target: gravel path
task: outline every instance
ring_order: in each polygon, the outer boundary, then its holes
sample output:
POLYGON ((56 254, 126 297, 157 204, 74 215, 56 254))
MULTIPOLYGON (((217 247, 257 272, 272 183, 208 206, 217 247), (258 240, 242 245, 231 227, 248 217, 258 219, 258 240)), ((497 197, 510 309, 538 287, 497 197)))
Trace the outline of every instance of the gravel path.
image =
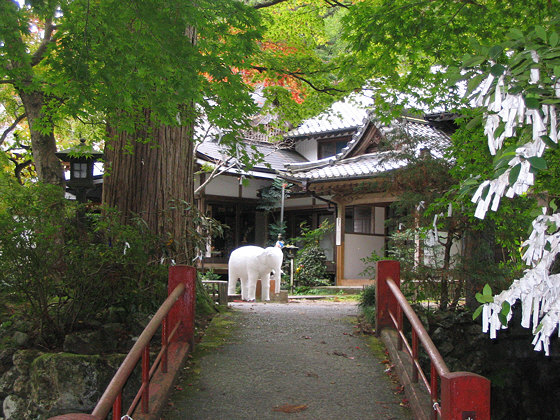
POLYGON ((161 418, 167 420, 208 419, 304 419, 317 420, 340 419, 412 419, 409 410, 399 406, 403 395, 395 395, 394 391, 397 387, 384 372, 385 367, 369 348, 368 337, 354 334, 355 317, 359 311, 355 303, 305 301, 286 304, 264 303, 232 303, 233 313, 224 315, 234 320, 231 331, 220 347, 204 353, 190 370, 200 370, 198 375, 184 374, 170 399, 169 407, 161 418))

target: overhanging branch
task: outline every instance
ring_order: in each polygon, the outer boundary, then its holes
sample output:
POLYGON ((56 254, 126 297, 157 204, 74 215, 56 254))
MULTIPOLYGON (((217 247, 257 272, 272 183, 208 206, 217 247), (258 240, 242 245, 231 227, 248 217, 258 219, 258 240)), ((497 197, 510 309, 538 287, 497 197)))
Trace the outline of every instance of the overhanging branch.
POLYGON ((52 36, 54 31, 56 27, 52 22, 52 16, 46 20, 46 24, 44 32, 44 36, 42 41, 38 48, 32 56, 31 59, 31 66, 34 66, 40 63, 43 58, 47 48, 50 43, 54 41, 52 36))
MULTIPOLYGON (((253 6, 254 9, 258 9, 270 7, 283 2, 288 1, 286 0, 270 0, 265 2, 259 3, 253 6)), ((351 4, 345 4, 340 2, 336 0, 323 0, 331 7, 341 7, 346 8, 348 9, 351 4)))
POLYGON ((261 3, 259 3, 253 6, 254 9, 259 9, 273 6, 280 3, 287 1, 288 0, 271 0, 261 3))
POLYGON ((330 87, 324 87, 322 88, 317 86, 311 81, 305 77, 304 78, 304 73, 291 71, 281 70, 259 66, 253 66, 251 67, 260 72, 269 71, 273 71, 278 73, 285 74, 296 79, 301 81, 308 85, 314 90, 318 92, 332 94, 330 93, 336 92, 341 93, 345 91, 336 88, 330 87))
POLYGON ((342 7, 348 9, 351 4, 344 4, 336 0, 324 0, 329 6, 334 7, 342 7))
POLYGON ((1 146, 7 137, 7 136, 10 132, 14 130, 21 121, 26 118, 26 114, 24 113, 16 118, 12 124, 5 130, 0 138, 0 146, 1 146))

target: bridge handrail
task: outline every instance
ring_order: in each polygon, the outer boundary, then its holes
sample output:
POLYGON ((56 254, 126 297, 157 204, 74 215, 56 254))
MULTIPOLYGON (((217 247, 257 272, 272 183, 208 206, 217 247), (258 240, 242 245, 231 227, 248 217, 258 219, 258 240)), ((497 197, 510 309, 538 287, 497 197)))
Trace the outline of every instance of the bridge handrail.
POLYGON ((68 414, 54 417, 49 420, 105 419, 112 410, 112 420, 121 419, 122 401, 122 390, 131 374, 142 358, 142 384, 137 394, 126 413, 129 417, 134 411, 139 401, 141 401, 141 412, 148 413, 149 389, 150 380, 160 365, 162 373, 167 373, 167 360, 169 345, 172 341, 182 341, 187 348, 192 349, 193 343, 194 322, 195 282, 196 271, 194 267, 184 266, 170 266, 168 290, 168 296, 143 331, 125 358, 98 402, 91 415, 83 414, 68 414), (162 330, 162 344, 161 349, 150 369, 150 342, 161 324, 162 330), (169 334, 168 330, 168 324, 172 324, 173 328, 169 334))
POLYGON ((382 329, 387 327, 397 329, 397 349, 402 352, 404 344, 406 352, 410 357, 412 366, 411 381, 417 384, 419 376, 430 394, 433 410, 433 419, 440 418, 444 420, 458 419, 490 419, 490 381, 482 376, 467 372, 450 372, 442 357, 421 322, 414 310, 400 290, 400 266, 398 261, 387 261, 377 262, 376 301, 376 335, 380 334, 382 329), (418 346, 419 340, 430 358, 431 365, 430 380, 428 380, 421 367, 419 359, 418 346), (403 329, 403 313, 408 318, 412 329, 412 345, 409 344, 403 329), (438 393, 438 381, 440 389, 438 393))

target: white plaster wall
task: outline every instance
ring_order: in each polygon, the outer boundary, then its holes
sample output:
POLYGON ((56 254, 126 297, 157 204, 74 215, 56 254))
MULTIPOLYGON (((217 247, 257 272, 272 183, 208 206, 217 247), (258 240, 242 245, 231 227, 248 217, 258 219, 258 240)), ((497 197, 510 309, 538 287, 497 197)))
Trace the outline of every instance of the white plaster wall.
POLYGON ((307 206, 312 206, 314 200, 310 197, 304 197, 302 198, 289 198, 285 200, 285 208, 287 209, 292 207, 307 206))
POLYGON ((344 253, 344 279, 362 279, 367 277, 360 274, 366 267, 364 263, 361 260, 362 258, 369 257, 374 250, 378 255, 383 255, 384 245, 385 244, 384 237, 366 235, 346 234, 344 237, 345 242, 344 253))
MULTIPOLYGON (((204 188, 207 195, 215 195, 227 197, 239 197, 239 181, 237 177, 231 176, 226 176, 222 175, 215 178, 204 188)), ((256 199, 258 190, 265 186, 270 185, 271 181, 269 180, 248 178, 248 185, 242 187, 242 197, 247 198, 256 199)))
POLYGON ((242 197, 245 198, 249 198, 256 199, 258 198, 257 194, 258 190, 271 184, 273 180, 257 179, 248 179, 248 186, 243 186, 242 197))
POLYGON ((306 140, 298 142, 295 146, 295 150, 302 155, 309 161, 314 161, 318 160, 318 149, 316 140, 312 139, 313 140, 306 140))
POLYGON ((238 197, 239 193, 239 181, 237 177, 227 176, 218 176, 207 184, 205 188, 205 193, 209 195, 216 195, 230 197, 238 197))
POLYGON ((375 207, 374 214, 374 233, 383 235, 385 232, 385 207, 375 207))
MULTIPOLYGON (((320 242, 320 247, 324 249, 327 261, 334 261, 334 250, 335 236, 335 232, 329 232, 320 242)), ((321 215, 319 218, 319 224, 326 220, 330 223, 334 225, 335 219, 333 215, 321 215)))

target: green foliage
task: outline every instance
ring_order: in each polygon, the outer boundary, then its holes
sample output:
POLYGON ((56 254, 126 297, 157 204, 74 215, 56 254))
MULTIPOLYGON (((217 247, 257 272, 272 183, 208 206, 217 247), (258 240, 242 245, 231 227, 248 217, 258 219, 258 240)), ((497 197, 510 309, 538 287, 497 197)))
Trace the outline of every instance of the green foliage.
MULTIPOLYGON (((441 103, 447 110, 461 103, 460 93, 455 83, 461 76, 458 72, 464 54, 475 52, 477 44, 490 44, 501 41, 512 27, 517 31, 545 22, 557 13, 557 5, 546 0, 497 1, 491 0, 470 1, 454 0, 419 1, 412 0, 356 2, 344 19, 344 38, 349 44, 351 49, 341 69, 348 74, 358 67, 370 81, 375 91, 376 106, 389 112, 424 104, 431 106, 441 103), (402 93, 406 93, 412 100, 403 99, 402 93), (450 80, 449 87, 442 82, 450 80)), ((474 57, 470 64, 474 65, 483 61, 474 57)))
POLYGON ((375 325, 376 321, 376 287, 373 285, 366 287, 360 295, 359 302, 359 306, 361 311, 365 318, 371 325, 375 325))
POLYGON ((359 305, 362 307, 375 306, 376 302, 376 288, 373 284, 369 286, 365 287, 363 291, 360 296, 360 301, 359 305))
MULTIPOLYGON (((401 265, 401 289, 406 296, 415 301, 419 301, 427 299, 439 302, 443 299, 441 287, 442 282, 449 285, 449 279, 455 272, 455 262, 458 256, 450 257, 446 265, 446 256, 444 247, 447 237, 442 237, 437 240, 429 237, 429 228, 419 228, 405 229, 395 232, 391 235, 387 252, 388 258, 399 261, 401 265), (421 244, 423 255, 420 259, 417 254, 417 240, 421 244)), ((450 291, 454 293, 454 287, 450 291)))
POLYGON ((298 251, 294 264, 295 265, 294 282, 299 286, 306 286, 311 287, 325 285, 330 285, 330 281, 327 280, 326 257, 323 249, 317 245, 308 245, 298 251))
POLYGON ((256 209, 267 212, 271 212, 278 208, 281 202, 282 194, 282 186, 285 185, 285 198, 288 198, 289 196, 291 184, 288 184, 286 181, 276 177, 270 185, 259 190, 259 197, 260 199, 256 209))
POLYGON ((279 237, 280 235, 283 239, 285 237, 286 229, 287 229, 285 221, 284 223, 271 223, 268 225, 269 235, 269 242, 273 245, 275 244, 279 237))
POLYGON ((199 272, 197 273, 201 281, 202 280, 222 280, 222 277, 217 273, 216 273, 211 269, 204 272, 199 272))
POLYGON ((327 294, 324 290, 316 288, 317 285, 313 286, 296 286, 294 289, 294 294, 297 295, 309 295, 318 296, 327 294))
MULTIPOLYGON (((489 284, 486 284, 483 289, 482 293, 476 293, 475 297, 477 301, 482 304, 473 312, 472 319, 474 320, 479 317, 482 312, 483 308, 485 304, 495 302, 492 294, 492 290, 489 284)), ((507 325, 504 322, 503 325, 507 325)))
POLYGON ((102 214, 85 214, 84 209, 62 199, 59 190, 55 187, 36 185, 25 187, 4 184, 0 187, 3 199, 0 213, 0 284, 4 292, 9 293, 16 301, 22 301, 21 312, 32 324, 38 335, 38 343, 50 347, 59 346, 66 333, 78 327, 81 322, 93 319, 102 319, 111 308, 124 308, 127 313, 138 311, 152 312, 165 298, 166 268, 150 258, 155 249, 162 247, 159 241, 148 233, 142 221, 126 227, 118 222, 118 215, 109 209, 104 209, 102 214))
MULTIPOLYGON (((268 99, 264 109, 272 108, 274 113, 280 112, 284 120, 296 124, 304 118, 308 118, 321 112, 331 103, 339 98, 356 86, 346 83, 351 79, 345 75, 340 75, 338 71, 338 58, 346 55, 347 51, 340 39, 342 25, 341 16, 348 12, 344 9, 320 0, 289 0, 259 9, 264 28, 260 49, 252 58, 256 71, 252 73, 251 83, 261 83, 264 87, 264 93, 268 99)), ((280 125, 284 128, 283 120, 280 125)))
POLYGON ((185 237, 186 242, 186 247, 181 247, 170 238, 162 238, 166 243, 166 247, 161 254, 164 257, 174 255, 182 249, 186 249, 189 254, 186 261, 194 261, 197 257, 205 252, 208 244, 208 238, 222 237, 227 226, 201 212, 196 205, 189 203, 184 200, 173 200, 164 215, 172 220, 173 212, 179 211, 193 222, 187 225, 187 231, 185 237))
MULTIPOLYGON (((490 285, 486 284, 483 289, 482 293, 476 293, 476 299, 481 305, 473 312, 472 319, 474 320, 479 317, 482 312, 484 305, 494 302, 493 294, 490 285)), ((500 313, 498 315, 500 322, 503 326, 507 326, 507 317, 511 310, 511 306, 509 302, 503 301, 500 313)))
POLYGON ((286 200, 289 197, 291 184, 287 183, 286 181, 279 178, 275 178, 270 186, 268 186, 259 190, 259 202, 256 208, 258 210, 264 211, 268 215, 272 216, 275 222, 268 225, 269 231, 269 238, 272 243, 275 243, 279 235, 285 238, 286 229, 286 225, 284 221, 281 222, 276 220, 274 211, 280 207, 282 202, 282 192, 284 189, 284 196, 286 200))
MULTIPOLYGON (((492 157, 486 153, 487 140, 479 124, 469 124, 477 115, 479 111, 465 110, 462 117, 457 120, 458 128, 451 137, 448 145, 440 144, 438 152, 444 155, 444 159, 436 159, 417 157, 413 153, 425 139, 405 137, 398 133, 387 139, 391 144, 400 145, 394 154, 410 162, 410 167, 388 179, 386 189, 394 188, 401 198, 391 206, 392 217, 388 222, 388 230, 392 232, 387 255, 401 261, 405 275, 403 286, 405 293, 416 299, 432 298, 447 306, 447 299, 454 307, 462 296, 470 303, 474 300, 474 293, 486 283, 491 283, 497 291, 507 286, 521 267, 519 248, 536 206, 535 197, 526 197, 522 201, 502 203, 498 211, 482 221, 474 217, 474 205, 471 198, 481 179, 490 176, 493 172, 492 157), (427 244, 428 233, 434 232, 436 227, 443 235, 427 244), (478 245, 458 247, 460 243, 469 244, 476 240, 478 245), (421 259, 417 253, 417 243, 421 246, 423 254, 421 259), (442 282, 448 282, 449 288, 442 286, 442 282)), ((373 275, 375 259, 368 263, 369 272, 373 275)))
POLYGON ((367 257, 361 259, 361 260, 366 268, 360 274, 361 276, 365 276, 371 279, 376 279, 376 270, 377 262, 382 260, 386 260, 388 258, 378 255, 374 250, 371 255, 367 257))
POLYGON ((133 132, 145 109, 150 109, 149 119, 162 124, 175 125, 190 118, 185 114, 185 104, 194 102, 206 108, 208 118, 220 127, 229 126, 223 117, 245 108, 239 115, 244 115, 251 105, 239 73, 234 71, 248 66, 242 61, 254 52, 254 40, 259 31, 258 18, 253 10, 242 3, 226 0, 193 3, 185 1, 146 1, 140 6, 135 3, 105 0, 93 3, 85 1, 61 2, 61 13, 57 23, 57 43, 46 59, 47 77, 55 80, 49 85, 49 93, 65 99, 62 108, 55 111, 78 116, 86 109, 90 112, 96 110, 104 113, 109 121, 118 121, 120 130, 133 132), (210 107, 207 101, 213 99, 215 103, 210 107), (58 80, 67 83, 53 83, 58 80))
POLYGON ((309 287, 330 285, 331 283, 327 276, 326 258, 324 249, 320 247, 319 242, 325 235, 333 229, 333 225, 326 220, 316 229, 310 229, 303 225, 301 227, 302 232, 300 236, 293 241, 301 245, 297 253, 294 262, 294 281, 297 286, 304 286, 309 287))
MULTIPOLYGON (((469 78, 478 75, 475 83, 471 83, 470 92, 474 92, 483 80, 483 75, 493 74, 496 78, 490 86, 485 98, 492 96, 496 89, 498 77, 503 77, 504 86, 502 90, 512 94, 521 94, 528 109, 539 109, 547 105, 558 105, 560 101, 557 96, 555 88, 560 72, 560 46, 557 41, 560 36, 560 19, 551 20, 546 20, 526 31, 515 28, 508 32, 499 44, 479 45, 473 55, 464 57, 463 65, 468 68, 462 77, 469 78), (531 72, 539 72, 539 82, 534 84, 531 80, 531 72), (493 71, 499 64, 500 72, 493 71), (536 63, 534 57, 539 57, 536 63)), ((558 175, 560 171, 559 147, 547 134, 540 137, 547 146, 544 156, 531 156, 527 158, 531 166, 531 172, 538 175, 534 190, 555 196, 560 190, 558 175)), ((488 178, 500 175, 508 169, 508 164, 516 155, 516 149, 532 140, 532 126, 520 124, 514 131, 513 136, 505 138, 504 145, 497 152, 488 178)), ((519 175, 520 165, 515 165, 509 174, 509 183, 514 183, 519 175)), ((495 134, 496 138, 503 131, 505 126, 502 121, 495 134)), ((479 129, 482 121, 480 117, 475 120, 479 129)))
POLYGON ((327 220, 324 220, 319 227, 315 229, 311 229, 303 222, 300 227, 301 233, 298 237, 293 239, 293 242, 297 243, 300 247, 300 251, 304 248, 308 246, 312 246, 316 245, 323 239, 325 235, 333 231, 334 225, 327 220))

